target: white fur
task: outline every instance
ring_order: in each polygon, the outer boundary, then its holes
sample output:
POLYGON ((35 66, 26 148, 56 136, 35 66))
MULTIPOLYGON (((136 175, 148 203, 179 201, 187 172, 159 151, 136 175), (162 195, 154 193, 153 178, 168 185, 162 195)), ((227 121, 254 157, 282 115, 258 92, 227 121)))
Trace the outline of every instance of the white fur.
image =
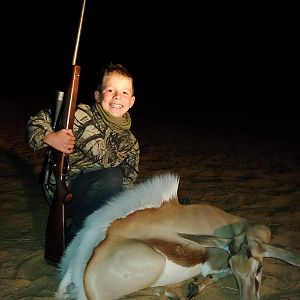
POLYGON ((79 232, 66 250, 59 267, 61 281, 57 290, 56 297, 60 299, 70 298, 80 300, 86 300, 83 282, 84 272, 87 263, 94 249, 105 237, 107 229, 114 220, 118 218, 123 218, 135 211, 147 208, 160 207, 163 202, 169 201, 172 197, 176 197, 179 183, 179 177, 173 174, 165 174, 155 176, 143 182, 138 184, 132 189, 122 192, 116 196, 111 198, 106 205, 92 213, 86 220, 84 226, 79 232))
POLYGON ((173 282, 181 282, 191 278, 200 274, 201 274, 202 263, 197 264, 192 267, 183 267, 166 258, 166 263, 164 271, 160 277, 158 279, 152 286, 152 287, 161 286, 165 286, 170 285, 175 283, 173 282))

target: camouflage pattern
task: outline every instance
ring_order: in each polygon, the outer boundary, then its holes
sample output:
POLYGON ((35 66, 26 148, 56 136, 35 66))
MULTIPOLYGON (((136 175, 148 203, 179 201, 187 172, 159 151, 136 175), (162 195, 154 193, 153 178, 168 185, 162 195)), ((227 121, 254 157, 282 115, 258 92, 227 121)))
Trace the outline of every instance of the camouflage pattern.
MULTIPOLYGON (((69 155, 69 169, 66 175, 66 181, 67 187, 78 174, 97 169, 120 166, 123 174, 123 188, 131 188, 138 175, 139 155, 140 153, 139 144, 137 140, 130 130, 125 130, 120 133, 113 132, 103 121, 95 105, 91 107, 85 104, 79 104, 75 113, 73 130, 76 141, 73 153, 69 155)), ((33 150, 38 150, 48 146, 43 141, 45 135, 47 131, 52 131, 50 110, 41 110, 37 115, 31 116, 28 122, 28 139, 29 145, 33 150)), ((50 197, 55 189, 55 179, 52 173, 50 180, 49 188, 50 197)))

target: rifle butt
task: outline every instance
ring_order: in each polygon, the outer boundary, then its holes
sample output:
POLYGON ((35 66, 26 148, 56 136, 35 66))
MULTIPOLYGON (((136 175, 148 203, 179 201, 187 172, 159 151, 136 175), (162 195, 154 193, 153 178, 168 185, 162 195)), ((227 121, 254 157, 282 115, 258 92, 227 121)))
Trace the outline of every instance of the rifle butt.
POLYGON ((58 181, 56 190, 53 201, 51 204, 49 212, 46 230, 45 243, 45 252, 44 257, 47 262, 51 264, 57 265, 64 253, 66 244, 65 241, 65 209, 64 204, 71 202, 73 195, 66 188, 64 182, 58 181))
POLYGON ((65 226, 64 207, 63 203, 54 197, 54 199, 50 207, 47 224, 46 230, 45 241, 45 250, 44 257, 47 262, 52 264, 57 265, 60 261, 65 249, 65 226))

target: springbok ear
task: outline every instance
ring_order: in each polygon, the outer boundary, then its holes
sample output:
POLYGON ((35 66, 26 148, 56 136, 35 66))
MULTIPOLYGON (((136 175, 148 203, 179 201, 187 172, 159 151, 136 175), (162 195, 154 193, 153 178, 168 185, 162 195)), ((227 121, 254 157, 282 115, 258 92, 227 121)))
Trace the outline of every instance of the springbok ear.
POLYGON ((286 262, 292 265, 300 267, 300 256, 297 254, 291 251, 278 247, 267 244, 264 243, 263 246, 266 252, 264 255, 264 257, 275 258, 286 262))
POLYGON ((225 250, 226 252, 230 252, 228 247, 232 239, 228 238, 224 238, 206 235, 195 235, 182 233, 178 233, 179 236, 183 238, 194 242, 203 247, 213 247, 225 250))

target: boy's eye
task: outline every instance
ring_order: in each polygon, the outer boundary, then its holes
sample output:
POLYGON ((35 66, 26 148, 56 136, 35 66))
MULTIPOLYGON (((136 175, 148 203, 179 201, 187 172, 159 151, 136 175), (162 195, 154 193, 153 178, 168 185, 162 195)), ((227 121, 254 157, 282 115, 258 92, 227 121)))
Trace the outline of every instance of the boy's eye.
POLYGON ((115 92, 112 90, 114 89, 106 89, 106 92, 111 93, 115 92))

